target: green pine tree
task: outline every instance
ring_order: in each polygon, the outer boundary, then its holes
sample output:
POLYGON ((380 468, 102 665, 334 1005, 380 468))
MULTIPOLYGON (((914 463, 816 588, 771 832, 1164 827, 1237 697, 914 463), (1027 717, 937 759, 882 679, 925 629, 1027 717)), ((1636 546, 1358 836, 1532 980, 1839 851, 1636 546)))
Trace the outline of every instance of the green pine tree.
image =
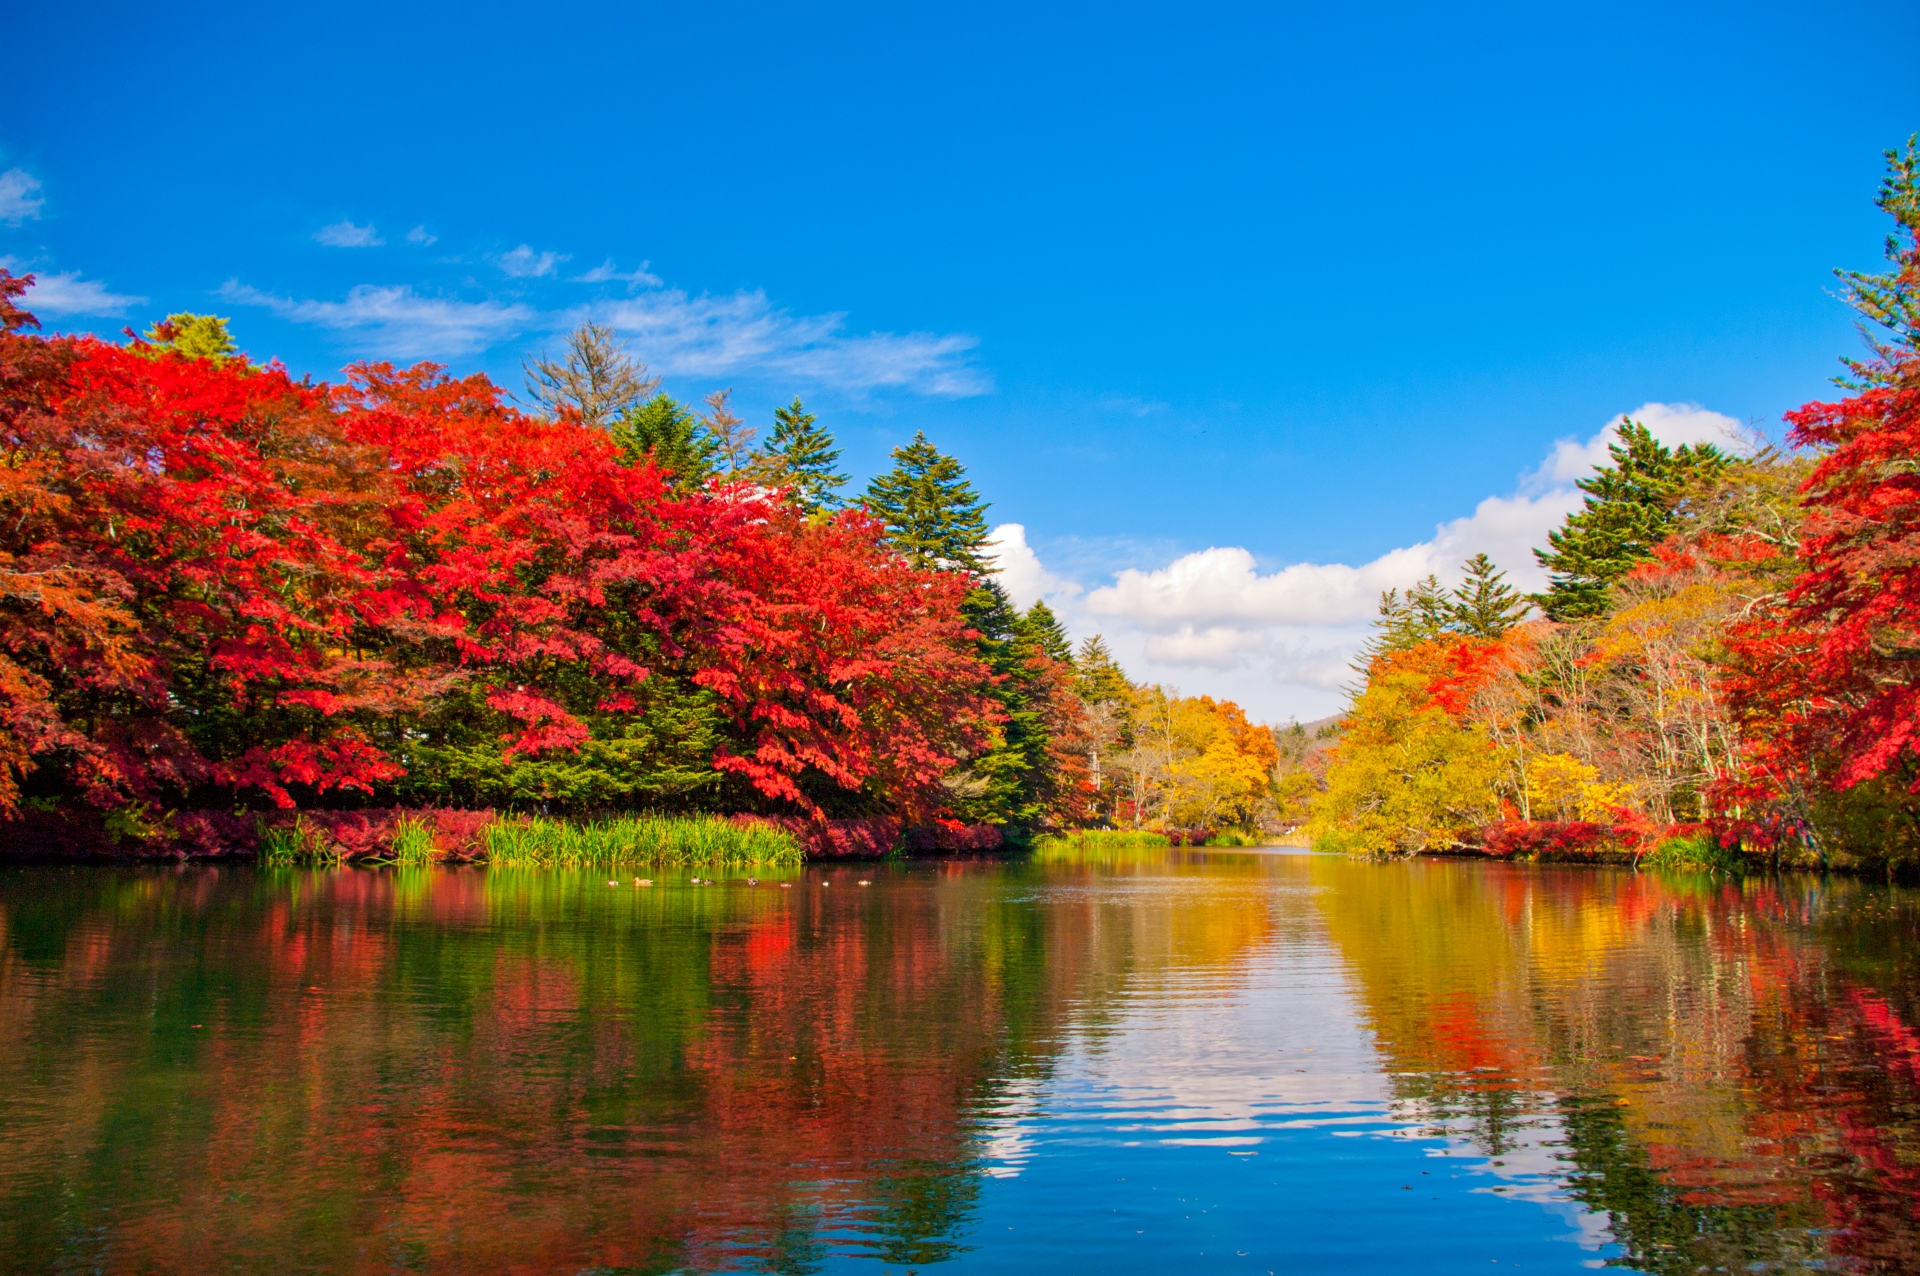
POLYGON ((676 491, 698 490, 717 470, 720 445, 704 428, 698 415, 663 392, 627 411, 612 424, 611 434, 633 464, 644 457, 669 474, 676 491))
POLYGON ((1577 484, 1587 495, 1582 509, 1570 515, 1563 526, 1548 535, 1550 549, 1533 551, 1552 576, 1549 590, 1535 600, 1550 619, 1564 621, 1605 614, 1610 586, 1651 554, 1671 528, 1673 510, 1691 485, 1724 471, 1730 459, 1710 443, 1669 450, 1641 425, 1628 419, 1618 429, 1619 440, 1608 448, 1613 462, 1577 484))
POLYGON ((942 454, 919 432, 910 444, 892 451, 895 469, 870 481, 863 501, 868 511, 886 526, 893 546, 920 567, 983 574, 988 570, 980 555, 988 536, 984 504, 964 477, 965 471, 958 461, 942 454))
POLYGON ((1505 575, 1483 551, 1476 554, 1463 565, 1466 578, 1462 585, 1453 591, 1452 626, 1457 633, 1477 638, 1499 638, 1516 625, 1531 606, 1526 598, 1506 582, 1505 575))
POLYGON ((1916 150, 1920 135, 1909 137, 1904 153, 1896 149, 1885 152, 1888 167, 1875 203, 1896 221, 1900 229, 1885 239, 1885 255, 1893 268, 1882 272, 1835 271, 1846 285, 1845 299, 1858 313, 1892 335, 1887 341, 1862 328, 1876 360, 1843 359, 1853 375, 1840 383, 1854 389, 1897 383, 1904 358, 1920 352, 1920 150, 1916 150))
POLYGON ((1101 635, 1096 634, 1083 641, 1075 661, 1075 692, 1089 705, 1109 704, 1125 706, 1131 701, 1132 685, 1101 635))
POLYGON ((1455 613, 1453 605, 1436 576, 1430 575, 1401 594, 1396 588, 1385 591, 1380 598, 1374 634, 1364 646, 1357 667, 1364 672, 1374 659, 1386 654, 1408 650, 1423 643, 1444 637, 1454 632, 1455 613))
POLYGON ((848 482, 847 476, 837 471, 840 454, 829 431, 818 425, 815 415, 806 411, 797 395, 790 406, 774 409, 775 424, 763 451, 763 467, 770 484, 787 486, 804 509, 811 513, 839 508, 843 502, 838 490, 848 482))
POLYGON ((998 582, 988 578, 969 591, 962 606, 967 625, 978 633, 977 654, 995 680, 984 690, 995 699, 1006 720, 998 726, 998 739, 984 752, 968 762, 954 806, 969 818, 1002 826, 1016 843, 1043 817, 1051 771, 1048 748, 1052 738, 1036 698, 1035 671, 1028 663, 1030 648, 1022 632, 1022 617, 998 582))
POLYGON ((1021 637, 1029 646, 1050 658, 1063 664, 1072 665, 1073 655, 1070 643, 1064 628, 1044 600, 1039 600, 1019 619, 1018 628, 1021 637))
POLYGON ((143 338, 154 352, 172 351, 194 358, 207 358, 217 363, 237 353, 237 346, 229 332, 227 319, 209 315, 180 312, 168 316, 148 329, 143 338))

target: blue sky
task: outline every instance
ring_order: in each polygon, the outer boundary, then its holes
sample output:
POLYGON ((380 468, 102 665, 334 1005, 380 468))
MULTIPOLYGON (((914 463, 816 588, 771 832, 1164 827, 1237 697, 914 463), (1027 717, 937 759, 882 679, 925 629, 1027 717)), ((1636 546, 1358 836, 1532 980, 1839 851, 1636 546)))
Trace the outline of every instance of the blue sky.
POLYGON ((1870 203, 1884 151, 1920 127, 1920 10, 1911 5, 1299 6, 408 6, 17 6, 0 19, 15 58, 0 123, 0 256, 46 280, 37 306, 52 327, 113 332, 182 308, 229 314, 244 347, 325 379, 354 357, 429 358, 517 383, 519 361, 587 314, 612 321, 685 398, 728 386, 750 422, 799 392, 836 431, 862 480, 918 428, 963 460, 1003 524, 1008 581, 1057 603, 1079 632, 1108 631, 1138 674, 1238 698, 1266 718, 1329 712, 1376 590, 1484 547, 1524 578, 1527 546, 1559 514, 1608 421, 1646 405, 1672 438, 1709 437, 1815 398, 1856 339, 1829 270, 1875 263, 1885 225, 1870 203))

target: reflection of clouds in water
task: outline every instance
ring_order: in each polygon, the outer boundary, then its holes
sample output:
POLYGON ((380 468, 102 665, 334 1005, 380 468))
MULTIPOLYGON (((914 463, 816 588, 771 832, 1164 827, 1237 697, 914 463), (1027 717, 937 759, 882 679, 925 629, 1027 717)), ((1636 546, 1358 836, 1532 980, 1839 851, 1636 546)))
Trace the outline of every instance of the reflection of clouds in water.
POLYGON ((1393 1104, 1393 1116, 1423 1137, 1439 1137, 1446 1145, 1429 1152, 1436 1159, 1454 1161, 1464 1172, 1495 1177, 1502 1182, 1473 1190, 1497 1194, 1509 1200, 1526 1200, 1563 1219, 1574 1230, 1563 1238, 1591 1251, 1613 1243, 1607 1215, 1589 1210, 1566 1192, 1562 1180, 1567 1168, 1563 1152, 1568 1140, 1564 1123, 1556 1111, 1557 1096, 1549 1091, 1512 1091, 1524 1116, 1501 1127, 1501 1149, 1498 1158, 1489 1158, 1473 1139, 1473 1119, 1436 1113, 1422 1100, 1404 1100, 1393 1104))
MULTIPOLYGON (((1305 913, 1307 895, 1268 900, 1278 923, 1273 937, 1230 966, 1151 962, 1075 1031, 1048 1078, 1014 1082, 988 1107, 982 1136, 987 1175, 1014 1178, 1038 1154, 1063 1146, 1213 1147, 1240 1156, 1254 1155, 1281 1133, 1318 1129, 1330 1137, 1417 1139, 1436 1162, 1455 1166, 1460 1174, 1497 1178, 1502 1199, 1528 1202, 1565 1221, 1571 1232, 1562 1238, 1592 1252, 1612 1244, 1608 1218, 1585 1209, 1563 1187, 1565 1134, 1551 1093, 1515 1092, 1524 1115, 1502 1131, 1507 1142, 1496 1165, 1468 1139, 1468 1123, 1415 1101, 1395 1099, 1351 974, 1318 925, 1305 913)), ((1095 892, 1129 905, 1150 890, 1161 902, 1187 893, 1162 880, 1056 888, 1053 893, 1095 892)), ((1220 886, 1195 881, 1193 903, 1220 886)))
POLYGON ((981 1118, 980 1147, 984 1174, 997 1178, 1016 1178, 1033 1154, 1032 1118, 1040 1114, 1042 1083, 1036 1078, 1020 1077, 1005 1082, 994 1096, 978 1108, 981 1118))

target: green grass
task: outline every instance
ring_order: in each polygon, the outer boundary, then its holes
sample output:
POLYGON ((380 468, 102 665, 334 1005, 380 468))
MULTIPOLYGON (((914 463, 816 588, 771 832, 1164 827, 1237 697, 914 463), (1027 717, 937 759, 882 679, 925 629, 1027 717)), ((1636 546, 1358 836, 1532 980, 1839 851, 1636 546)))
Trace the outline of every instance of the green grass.
POLYGON ((1638 867, 1681 872, 1707 872, 1737 874, 1744 872, 1747 862, 1737 847, 1722 846, 1712 834, 1703 833, 1689 836, 1668 838, 1641 856, 1637 862, 1638 867))
POLYGON ((307 824, 304 817, 297 817, 289 826, 258 826, 261 863, 272 866, 311 865, 337 865, 342 861, 339 851, 323 833, 307 824))
POLYGON ((392 859, 395 863, 403 865, 421 865, 431 862, 436 849, 430 832, 425 823, 417 819, 404 817, 396 822, 391 842, 392 859))
POLYGON ((588 867, 628 863, 667 866, 745 867, 800 864, 804 853, 797 839, 784 830, 766 825, 742 825, 714 816, 677 817, 647 815, 588 822, 573 822, 536 817, 495 822, 485 832, 485 853, 488 864, 506 867, 588 867))
POLYGON ((1118 849, 1164 848, 1170 846, 1170 840, 1164 835, 1152 832, 1125 830, 1078 830, 1065 834, 1044 836, 1035 840, 1034 849, 1045 851, 1058 851, 1065 850, 1086 851, 1118 849))
POLYGON ((1256 847, 1264 844, 1264 840, 1259 834, 1235 830, 1225 830, 1217 833, 1205 842, 1206 847, 1256 847))

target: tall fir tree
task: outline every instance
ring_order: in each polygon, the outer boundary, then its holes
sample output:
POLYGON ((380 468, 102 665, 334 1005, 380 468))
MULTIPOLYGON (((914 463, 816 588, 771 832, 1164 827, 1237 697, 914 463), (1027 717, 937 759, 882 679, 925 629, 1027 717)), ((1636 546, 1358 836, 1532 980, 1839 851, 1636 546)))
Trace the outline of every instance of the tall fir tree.
POLYGON ((1132 686, 1124 671, 1113 656, 1102 635, 1095 634, 1083 641, 1075 660, 1075 692, 1089 705, 1109 704, 1124 705, 1131 701, 1132 686))
POLYGON ((663 392, 631 409, 613 423, 611 434, 633 463, 645 458, 670 475, 674 489, 685 492, 698 489, 717 472, 721 445, 705 428, 699 416, 684 404, 680 404, 663 392))
POLYGON ((1529 601, 1507 582, 1505 575, 1485 553, 1477 553, 1464 564, 1465 581, 1453 591, 1453 629, 1466 636, 1491 639, 1501 637, 1519 623, 1529 609, 1529 601))
POLYGON ((1626 419, 1618 429, 1618 441, 1608 447, 1613 463, 1576 484, 1587 495, 1582 509, 1570 514, 1561 528, 1549 533, 1549 550, 1534 550, 1537 560, 1552 574, 1549 589, 1535 599, 1550 620, 1565 621, 1604 615, 1611 586, 1640 562, 1646 561, 1671 528, 1674 509, 1691 485, 1724 471, 1731 458, 1709 443, 1668 449, 1641 424, 1626 419))
POLYGON ((1374 633, 1364 646, 1355 667, 1364 673, 1374 660, 1381 656, 1405 650, 1444 637, 1453 632, 1454 616, 1452 603, 1436 576, 1431 575, 1402 592, 1391 588, 1380 596, 1374 633))
POLYGON ((918 431, 910 444, 893 450, 894 469, 870 481, 863 502, 868 511, 887 527, 892 545, 920 567, 984 575, 988 570, 981 557, 988 533, 985 517, 987 505, 980 501, 958 461, 941 453, 918 431))
POLYGON ((775 424, 763 450, 766 478, 774 485, 787 487, 801 506, 810 513, 839 509, 844 503, 839 491, 849 479, 837 469, 841 455, 830 432, 819 425, 814 414, 807 411, 797 395, 789 406, 774 409, 775 424))
POLYGON ((1046 789, 1050 776, 1050 734, 1039 703, 1030 643, 1022 632, 1022 617, 999 582, 987 577, 968 593, 962 608, 969 627, 978 633, 977 654, 994 679, 986 692, 997 700, 1006 720, 999 725, 998 739, 984 752, 970 761, 967 768, 968 796, 955 806, 968 817, 1002 826, 1016 843, 1044 816, 1046 789))
POLYGON ((1021 637, 1032 649, 1054 661, 1071 666, 1073 662, 1073 653, 1066 631, 1044 600, 1037 600, 1019 620, 1018 629, 1021 637))

